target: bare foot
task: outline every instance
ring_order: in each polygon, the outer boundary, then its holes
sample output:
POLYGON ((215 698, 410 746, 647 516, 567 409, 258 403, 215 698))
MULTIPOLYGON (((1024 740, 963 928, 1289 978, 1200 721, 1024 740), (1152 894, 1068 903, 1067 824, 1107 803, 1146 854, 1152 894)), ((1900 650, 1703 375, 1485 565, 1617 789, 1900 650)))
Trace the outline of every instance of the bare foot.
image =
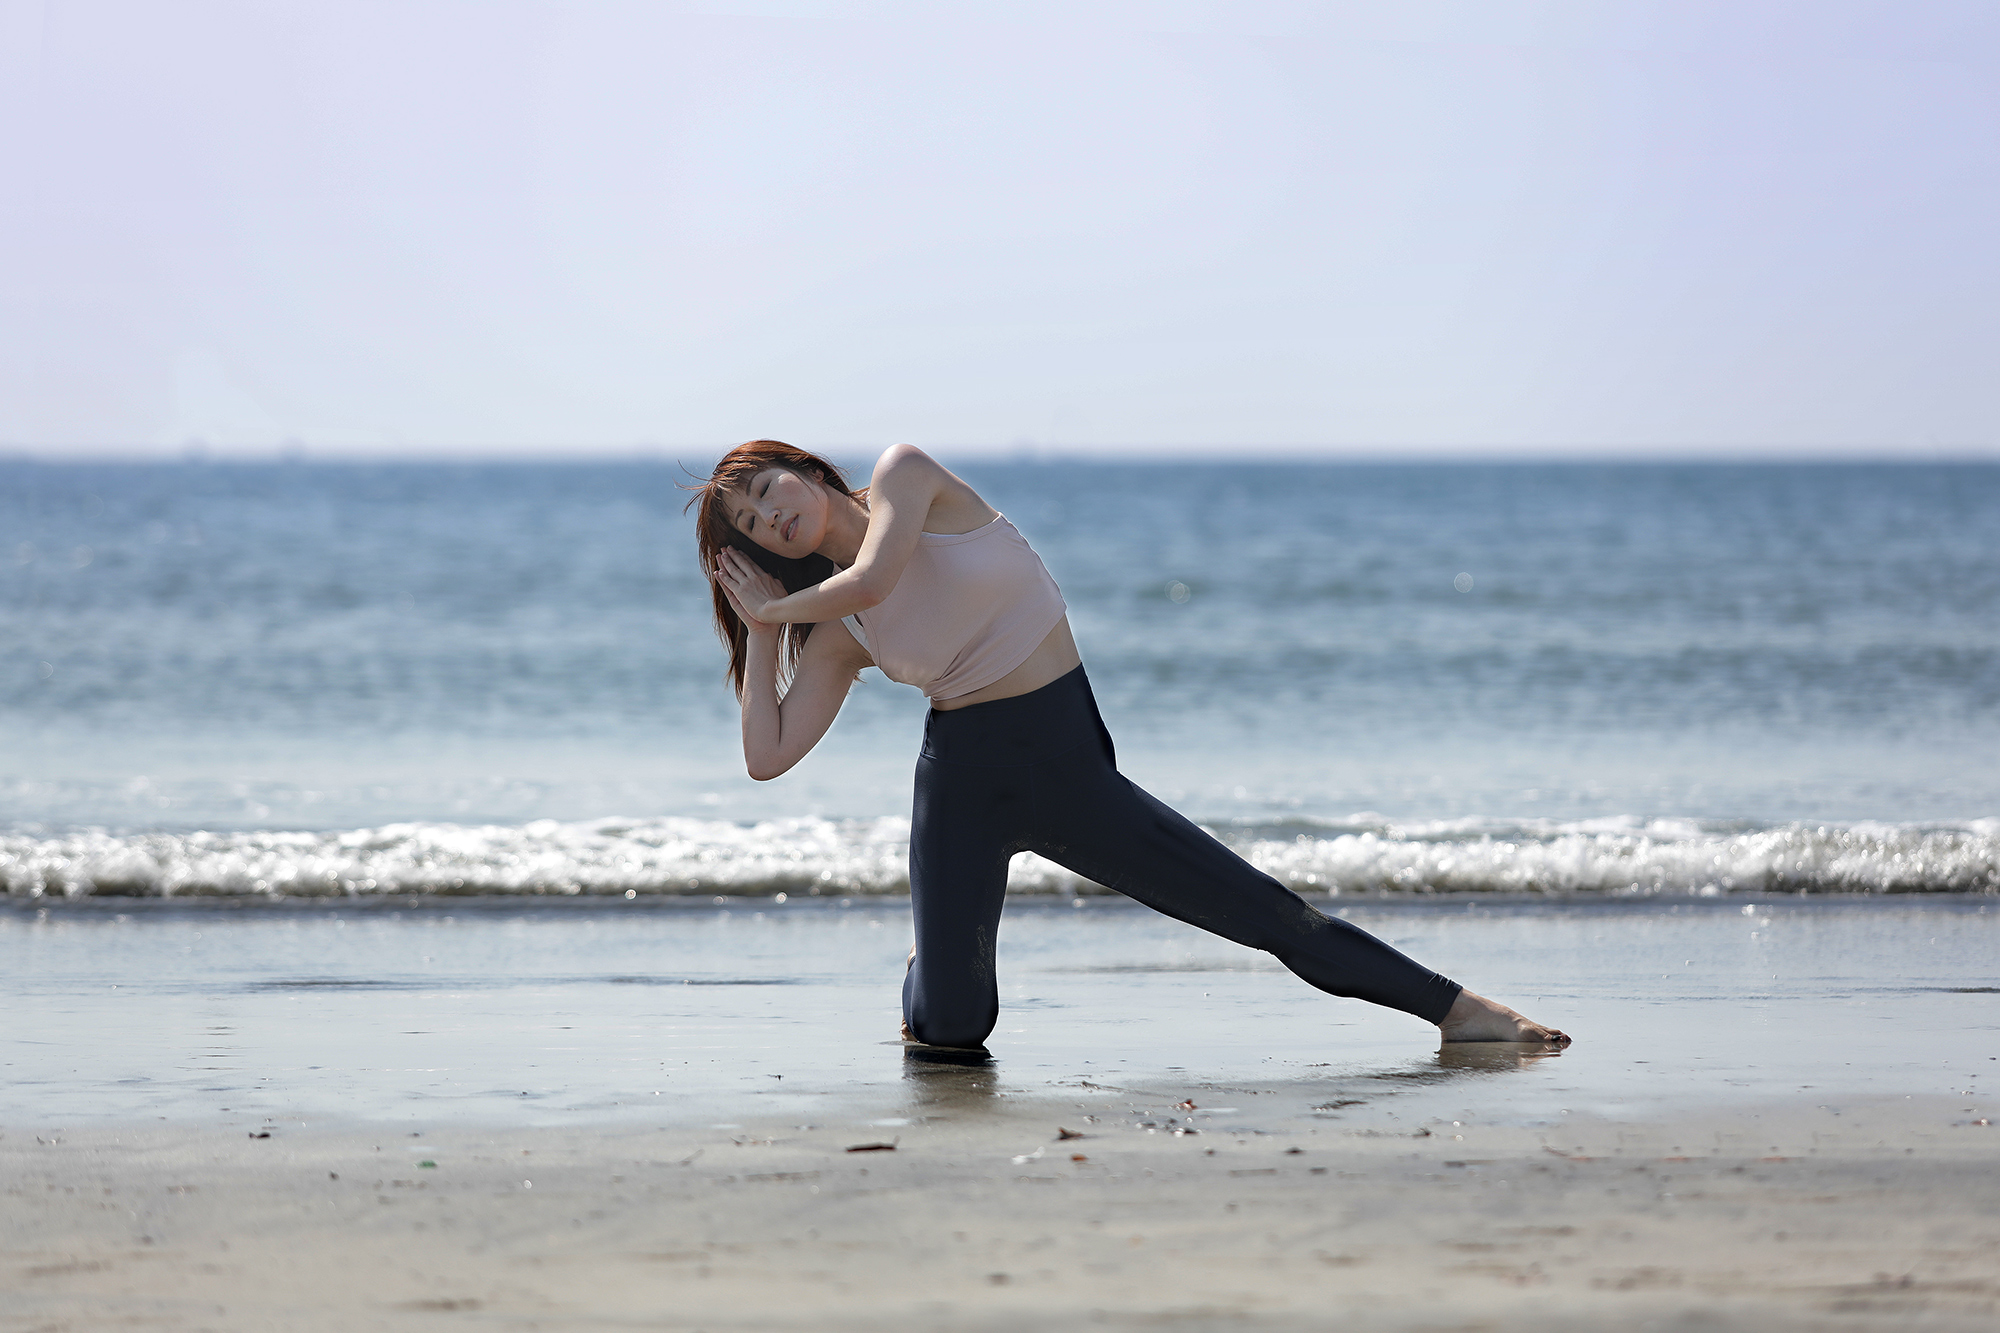
POLYGON ((1483 1042, 1526 1043, 1563 1048, 1571 1043, 1571 1038, 1560 1031, 1530 1021, 1512 1009, 1463 989, 1451 1009, 1439 1025, 1444 1043, 1483 1042))

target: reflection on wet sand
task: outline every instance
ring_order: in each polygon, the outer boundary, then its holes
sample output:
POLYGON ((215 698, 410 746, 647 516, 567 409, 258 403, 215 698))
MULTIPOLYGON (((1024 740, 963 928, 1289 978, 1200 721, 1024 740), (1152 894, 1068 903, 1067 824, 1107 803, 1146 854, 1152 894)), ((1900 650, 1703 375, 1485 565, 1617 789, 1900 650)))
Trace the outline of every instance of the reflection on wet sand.
POLYGON ((1509 1072, 1526 1069, 1545 1059, 1561 1057, 1562 1052, 1536 1043, 1483 1043, 1464 1042, 1443 1044, 1435 1057, 1436 1067, 1440 1074, 1509 1072))
MULTIPOLYGON (((1360 1085, 1356 1090, 1364 1090, 1367 1084, 1388 1084, 1402 1087, 1447 1085, 1467 1078, 1516 1073, 1530 1069, 1546 1059, 1561 1057, 1562 1051, 1528 1043, 1453 1043, 1443 1045, 1433 1056, 1402 1067, 1355 1073, 1339 1079, 1337 1083, 1360 1085)), ((1323 1083, 1316 1086, 1323 1093, 1327 1085, 1323 1083)))
POLYGON ((1562 1052, 1534 1045, 1506 1043, 1455 1043, 1445 1045, 1429 1060, 1404 1068, 1378 1071, 1335 1081, 1343 1091, 1370 1095, 1328 1098, 1327 1083, 1302 1084, 1298 1090, 1315 1098, 1309 1112, 1319 1119, 1338 1119, 1347 1108, 1367 1106, 1381 1092, 1366 1085, 1388 1083, 1394 1085, 1388 1095, 1419 1088, 1441 1089, 1470 1077, 1519 1073, 1548 1058, 1559 1056, 1562 1052))
POLYGON ((904 1080, 912 1095, 912 1113, 923 1116, 946 1116, 991 1109, 999 1089, 999 1073, 992 1055, 984 1049, 966 1049, 913 1045, 904 1049, 904 1080))
POLYGON ((782 1101, 804 1118, 906 1116, 913 1101, 974 1120, 1037 1099, 1167 1117, 1179 1101, 1236 1106, 1265 1130, 1347 1098, 1346 1116, 1542 1121, 1566 1111, 1745 1103, 1811 1086, 1824 1097, 1989 1075, 1993 1048, 1966 1039, 1992 1020, 1991 989, 2000 922, 1991 897, 1887 903, 1801 899, 1770 903, 1596 905, 1367 903, 1371 926, 1449 961, 1476 957, 1502 993, 1532 997, 1536 1015, 1596 1034, 1561 1062, 1540 1046, 1438 1042, 1438 1031, 1405 1014, 1328 997, 1285 976, 1216 970, 1197 976, 1046 970, 1184 963, 1192 928, 1136 907, 1009 904, 1007 1016, 986 1053, 902 1046, 887 1015, 908 937, 816 899, 764 915, 732 907, 605 917, 606 909, 501 907, 341 920, 325 908, 164 910, 130 922, 51 909, 51 925, 0 909, 0 980, 11 1010, 35 1015, 1 1042, 0 1113, 65 1121, 220 1115, 566 1121, 747 1119, 782 1101), (1685 1020, 1692 1003, 1746 1014, 1723 1030, 1685 1020), (1560 984, 1537 981, 1554 959, 1570 970, 1560 984))
MULTIPOLYGON (((1442 1092, 1467 1080, 1521 1073, 1562 1052, 1535 1045, 1502 1043, 1455 1043, 1400 1067, 1350 1070, 1342 1076, 1270 1082, 1230 1080, 1226 1086, 1200 1076, 1169 1087, 1156 1078, 1141 1084, 1113 1084, 1081 1079, 1059 1081, 1062 1085, 1115 1096, 1110 1114, 1157 1115, 1165 1119, 1141 1121, 1138 1127, 1164 1129, 1178 1124, 1180 1110, 1198 1113, 1188 1117, 1190 1133, 1196 1119, 1208 1130, 1208 1117, 1223 1113, 1240 1117, 1237 1107, 1209 1106, 1212 1097, 1255 1096, 1263 1117, 1311 1114, 1316 1120, 1343 1119, 1351 1108, 1394 1105, 1410 1111, 1403 1098, 1426 1091, 1442 1092)), ((911 1045, 903 1049, 903 1078, 911 1099, 904 1113, 915 1119, 973 1118, 1002 1108, 1006 1069, 989 1051, 911 1045)))

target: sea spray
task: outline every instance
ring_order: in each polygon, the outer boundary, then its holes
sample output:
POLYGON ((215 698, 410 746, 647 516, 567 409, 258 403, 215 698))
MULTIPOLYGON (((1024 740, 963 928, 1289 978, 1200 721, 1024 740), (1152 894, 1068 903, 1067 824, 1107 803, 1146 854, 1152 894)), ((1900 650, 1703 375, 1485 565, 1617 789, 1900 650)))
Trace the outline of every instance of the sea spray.
POLYGON ((1795 824, 1750 830, 1683 820, 1600 819, 1577 823, 1454 821, 1296 835, 1286 840, 1255 836, 1235 839, 1237 849, 1266 871, 1296 887, 1323 887, 1335 893, 1458 892, 1693 894, 1819 892, 1993 892, 2000 889, 2000 820, 1987 819, 1961 826, 1795 824))
MULTIPOLYGON (((750 823, 684 818, 480 825, 416 822, 337 832, 187 832, 24 829, 0 835, 0 887, 11 897, 337 897, 391 895, 881 895, 907 892, 908 820, 799 818, 750 823)), ((1216 834, 1259 867, 1307 895, 1475 893, 1665 895, 2000 892, 2000 819, 1953 825, 1825 824, 1750 827, 1688 820, 1468 821, 1398 823, 1364 815, 1347 819, 1217 827, 1216 834)), ((1016 893, 1085 894, 1105 890, 1030 852, 1011 864, 1009 888, 1016 893)))

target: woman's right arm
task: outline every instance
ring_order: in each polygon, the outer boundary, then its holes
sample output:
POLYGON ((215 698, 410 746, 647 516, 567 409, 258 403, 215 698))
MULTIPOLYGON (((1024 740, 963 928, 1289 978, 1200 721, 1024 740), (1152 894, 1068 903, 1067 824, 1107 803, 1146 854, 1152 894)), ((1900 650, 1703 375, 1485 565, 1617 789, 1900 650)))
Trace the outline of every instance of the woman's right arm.
POLYGON ((827 732, 861 669, 874 663, 842 622, 822 622, 806 641, 795 675, 781 699, 778 690, 779 626, 747 621, 758 626, 750 631, 742 707, 742 743, 749 777, 766 782, 786 772, 808 753, 827 732))

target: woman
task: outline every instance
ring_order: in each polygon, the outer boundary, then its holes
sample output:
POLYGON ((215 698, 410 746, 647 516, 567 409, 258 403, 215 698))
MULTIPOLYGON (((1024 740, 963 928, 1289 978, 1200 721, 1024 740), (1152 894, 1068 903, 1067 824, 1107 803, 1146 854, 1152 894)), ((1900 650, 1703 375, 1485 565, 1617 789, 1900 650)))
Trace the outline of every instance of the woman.
POLYGON ((697 494, 699 544, 742 713, 742 741, 749 775, 766 781, 788 771, 824 736, 861 668, 872 665, 927 694, 932 704, 916 774, 909 874, 917 940, 904 986, 904 1037, 942 1047, 980 1047, 998 1018, 995 946, 1010 856, 1028 849, 1171 916, 1271 954, 1316 988, 1401 1009, 1439 1025, 1445 1042, 1529 1042, 1560 1048, 1571 1040, 1426 969, 1360 929, 1321 913, 1119 774, 1055 585, 1025 539, 966 483, 914 447, 899 444, 882 455, 865 492, 852 492, 831 462, 775 441, 756 440, 730 451, 697 494))

